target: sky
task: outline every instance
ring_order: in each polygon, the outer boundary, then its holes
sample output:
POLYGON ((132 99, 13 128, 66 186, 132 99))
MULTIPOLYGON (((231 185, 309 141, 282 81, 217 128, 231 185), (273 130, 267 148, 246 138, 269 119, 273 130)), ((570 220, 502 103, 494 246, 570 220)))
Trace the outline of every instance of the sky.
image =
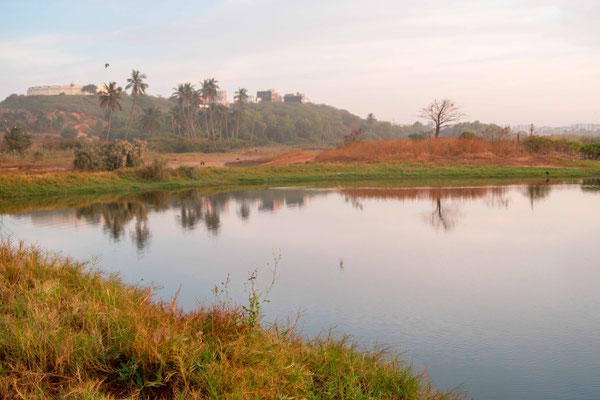
POLYGON ((236 89, 246 87, 251 94, 272 87, 281 93, 302 92, 313 102, 333 105, 363 117, 372 112, 378 119, 408 124, 418 120, 419 110, 435 99, 450 98, 462 107, 467 119, 506 124, 567 125, 573 123, 600 123, 600 0, 468 0, 464 1, 428 0, 413 1, 395 0, 220 0, 216 1, 64 0, 0 0, 0 99, 13 93, 24 94, 29 86, 75 83, 81 84, 117 81, 122 86, 133 68, 147 74, 150 94, 170 95, 175 84, 188 81, 198 85, 204 78, 215 77, 231 99, 236 89))

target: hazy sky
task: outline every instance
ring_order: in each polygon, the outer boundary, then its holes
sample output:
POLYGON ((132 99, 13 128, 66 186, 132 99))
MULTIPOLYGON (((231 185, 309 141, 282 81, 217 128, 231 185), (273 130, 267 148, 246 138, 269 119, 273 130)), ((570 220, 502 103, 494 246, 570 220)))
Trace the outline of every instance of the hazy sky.
POLYGON ((196 83, 207 77, 216 77, 231 99, 237 87, 247 87, 251 93, 273 87, 281 93, 301 91, 316 103, 327 103, 363 116, 372 111, 378 118, 403 123, 416 121, 420 108, 435 98, 450 97, 463 106, 469 120, 516 124, 558 125, 579 122, 600 122, 600 0, 487 0, 465 1, 429 0, 411 1, 353 0, 335 1, 321 0, 119 1, 66 0, 58 1, 0 0, 0 98, 16 92, 24 94, 28 86, 70 83, 98 83, 115 80, 122 85, 133 67, 148 75, 149 93, 169 96, 177 83, 187 81, 196 83))

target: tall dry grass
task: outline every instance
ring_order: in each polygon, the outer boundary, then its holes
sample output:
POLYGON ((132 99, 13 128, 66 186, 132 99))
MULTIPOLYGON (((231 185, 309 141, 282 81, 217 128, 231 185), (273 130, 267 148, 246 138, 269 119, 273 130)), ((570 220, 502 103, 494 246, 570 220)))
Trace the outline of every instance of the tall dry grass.
POLYGON ((414 141, 410 140, 397 140, 363 141, 353 143, 349 145, 323 151, 315 159, 319 162, 374 162, 407 161, 432 162, 437 161, 486 161, 518 157, 528 157, 529 154, 521 143, 509 140, 492 142, 482 139, 438 138, 440 139, 414 141))

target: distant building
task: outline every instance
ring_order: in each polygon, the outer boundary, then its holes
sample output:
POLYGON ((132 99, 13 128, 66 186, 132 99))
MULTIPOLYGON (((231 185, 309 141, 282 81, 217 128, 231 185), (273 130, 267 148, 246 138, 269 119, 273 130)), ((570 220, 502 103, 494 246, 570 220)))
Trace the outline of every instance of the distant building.
POLYGON ((286 94, 284 97, 284 102, 293 103, 307 103, 308 101, 304 94, 296 92, 298 93, 294 94, 286 94))
POLYGON ((574 131, 577 132, 592 132, 599 131, 600 129, 600 124, 595 124, 591 123, 585 124, 579 123, 581 124, 572 124, 570 128, 574 131))
POLYGON ((44 95, 86 95, 93 94, 86 92, 82 92, 82 86, 76 85, 73 81, 71 84, 67 85, 39 86, 31 87, 27 89, 27 96, 44 95))
MULTIPOLYGON (((215 98, 213 102, 213 104, 220 104, 229 107, 230 104, 227 99, 227 92, 224 90, 217 90, 217 93, 215 98)), ((207 98, 202 98, 202 104, 199 105, 200 108, 208 108, 210 103, 207 98)))
POLYGON ((227 92, 224 90, 218 90, 217 92, 217 96, 215 100, 216 103, 221 104, 227 106, 229 106, 229 103, 227 99, 227 92))
POLYGON ((257 101, 274 102, 281 102, 282 100, 281 96, 277 91, 273 89, 268 89, 270 90, 262 91, 258 91, 257 94, 257 101))

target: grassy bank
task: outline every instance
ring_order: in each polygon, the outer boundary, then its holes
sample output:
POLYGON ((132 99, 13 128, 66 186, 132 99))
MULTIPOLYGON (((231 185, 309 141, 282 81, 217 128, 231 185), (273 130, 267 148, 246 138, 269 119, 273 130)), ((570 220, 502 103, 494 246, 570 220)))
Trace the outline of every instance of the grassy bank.
POLYGON ((51 398, 80 399, 145 398, 186 399, 443 399, 457 397, 432 390, 426 379, 382 352, 363 352, 343 340, 325 339, 308 341, 298 338, 290 330, 255 326, 249 323, 243 311, 234 307, 215 306, 184 313, 175 305, 155 302, 149 289, 126 285, 116 278, 103 276, 67 259, 50 257, 33 248, 16 247, 4 242, 0 246, 0 398, 46 399, 51 398))
POLYGON ((418 163, 379 163, 349 164, 339 163, 305 164, 240 168, 201 168, 183 167, 175 169, 160 168, 153 170, 149 167, 136 170, 127 170, 115 172, 82 172, 58 171, 27 173, 6 173, 0 175, 0 198, 11 198, 29 196, 102 193, 147 190, 238 185, 278 185, 320 182, 352 181, 364 179, 376 180, 389 179, 405 179, 409 180, 440 179, 545 179, 547 170, 551 179, 569 178, 600 177, 600 163, 592 161, 576 161, 562 167, 547 168, 498 165, 489 165, 418 163))

